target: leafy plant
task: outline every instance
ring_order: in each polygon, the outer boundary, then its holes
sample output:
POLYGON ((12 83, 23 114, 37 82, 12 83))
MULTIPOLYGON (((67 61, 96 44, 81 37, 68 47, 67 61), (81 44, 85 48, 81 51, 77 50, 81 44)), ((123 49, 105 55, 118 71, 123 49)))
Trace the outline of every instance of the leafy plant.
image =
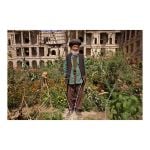
POLYGON ((114 120, 119 119, 123 120, 136 119, 140 119, 142 115, 142 106, 139 100, 136 96, 132 95, 128 95, 124 93, 122 94, 115 93, 113 94, 113 98, 110 102, 108 108, 109 106, 109 111, 108 115, 110 119, 116 119, 114 120))
MULTIPOLYGON (((86 58, 85 62, 87 77, 87 81, 85 87, 84 97, 83 104, 83 110, 88 111, 107 112, 106 114, 108 119, 142 119, 142 66, 141 62, 135 66, 129 64, 121 53, 110 58, 96 57, 98 58, 86 58)), ((48 66, 34 70, 28 69, 19 70, 15 70, 12 68, 8 68, 8 107, 10 111, 18 109, 22 103, 22 99, 24 99, 28 107, 31 108, 35 106, 43 106, 47 108, 52 108, 59 111, 54 112, 50 113, 44 112, 31 112, 31 119, 61 119, 62 113, 68 106, 66 95, 66 86, 64 82, 63 69, 63 59, 59 59, 54 62, 47 62, 48 66), (43 71, 46 71, 48 74, 48 88, 41 88, 41 76, 43 71)))

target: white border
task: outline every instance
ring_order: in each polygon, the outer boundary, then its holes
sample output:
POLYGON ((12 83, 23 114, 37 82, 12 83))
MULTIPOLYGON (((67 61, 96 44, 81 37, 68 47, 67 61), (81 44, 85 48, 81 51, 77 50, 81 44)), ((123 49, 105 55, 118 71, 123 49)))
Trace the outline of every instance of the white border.
POLYGON ((140 150, 145 148, 148 149, 150 148, 147 136, 150 132, 149 127, 150 102, 149 95, 149 80, 150 76, 149 71, 149 44, 150 26, 148 22, 149 16, 148 17, 149 12, 148 3, 140 0, 136 1, 125 0, 125 1, 116 0, 110 1, 112 0, 99 1, 101 0, 84 1, 78 0, 74 1, 66 0, 60 1, 56 0, 54 1, 44 0, 40 1, 30 0, 23 1, 11 0, 0 1, 0 144, 0 149, 22 150, 33 149, 39 150, 52 149, 63 149, 70 150, 85 149, 89 150, 104 149, 109 149, 122 150, 133 149, 140 150), (144 81, 144 121, 7 121, 7 29, 118 29, 140 29, 144 30, 143 52, 144 56, 144 75, 143 73, 144 81))

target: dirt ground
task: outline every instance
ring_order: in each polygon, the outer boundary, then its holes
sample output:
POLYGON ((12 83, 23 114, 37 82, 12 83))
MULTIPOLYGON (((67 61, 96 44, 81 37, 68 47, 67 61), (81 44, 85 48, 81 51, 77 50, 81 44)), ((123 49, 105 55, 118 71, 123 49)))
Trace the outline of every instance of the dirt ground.
POLYGON ((67 108, 64 112, 63 116, 64 120, 105 120, 105 112, 98 112, 92 111, 88 112, 86 111, 81 113, 81 116, 78 116, 75 112, 71 115, 69 117, 67 116, 68 112, 67 108))
MULTIPOLYGON (((88 112, 86 111, 82 112, 80 116, 75 113, 75 112, 69 116, 67 115, 68 113, 68 109, 64 109, 66 110, 62 113, 63 120, 105 120, 105 112, 100 112, 92 111, 88 112)), ((33 113, 33 115, 36 115, 36 113, 50 113, 54 111, 55 111, 55 109, 42 107, 34 106, 36 107, 27 108, 23 108, 22 112, 23 116, 24 116, 28 117, 26 119, 32 120, 32 119, 29 114, 33 113)), ((16 110, 17 111, 14 111, 9 114, 10 115, 9 117, 11 118, 8 118, 12 120, 17 119, 18 121, 20 113, 16 110)), ((22 120, 21 117, 20 119, 22 120)), ((44 121, 44 118, 43 119, 44 121)))

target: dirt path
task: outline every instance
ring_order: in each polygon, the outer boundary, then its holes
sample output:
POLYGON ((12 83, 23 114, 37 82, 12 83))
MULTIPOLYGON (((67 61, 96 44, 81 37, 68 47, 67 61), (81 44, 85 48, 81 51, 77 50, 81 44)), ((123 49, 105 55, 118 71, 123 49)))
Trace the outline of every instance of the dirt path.
POLYGON ((63 114, 64 121, 65 120, 105 120, 105 113, 103 112, 97 112, 93 111, 87 112, 88 111, 82 112, 82 115, 80 116, 76 115, 75 111, 71 116, 68 117, 67 114, 68 114, 68 110, 66 109, 63 114))
MULTIPOLYGON (((59 112, 61 113, 63 118, 61 119, 66 120, 105 120, 105 114, 104 112, 100 112, 92 111, 88 112, 86 111, 82 112, 80 116, 75 113, 75 112, 69 116, 67 115, 68 113, 68 108, 67 110, 66 108, 64 112, 59 112)), ((59 110, 52 108, 41 107, 39 110, 39 106, 35 106, 33 107, 27 108, 23 108, 22 111, 23 117, 26 119, 37 119, 39 118, 36 118, 36 114, 39 115, 43 113, 47 114, 48 115, 59 110), (31 117, 31 115, 32 113, 32 118, 31 117), (33 117, 34 116, 35 114, 35 117, 33 117)), ((10 115, 11 115, 11 119, 17 119, 17 116, 19 116, 19 114, 18 110, 14 110, 10 115)), ((23 118, 21 119, 20 117, 21 121, 23 118)), ((43 119, 44 121, 44 118, 43 119)))

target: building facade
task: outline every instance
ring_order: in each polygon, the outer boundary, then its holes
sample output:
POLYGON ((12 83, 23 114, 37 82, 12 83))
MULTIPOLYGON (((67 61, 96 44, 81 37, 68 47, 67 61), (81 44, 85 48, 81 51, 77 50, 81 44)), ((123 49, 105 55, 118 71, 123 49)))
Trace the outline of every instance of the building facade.
POLYGON ((123 52, 127 59, 130 59, 128 60, 132 63, 136 63, 140 61, 141 63, 142 59, 143 45, 143 31, 141 30, 124 30, 122 31, 121 32, 121 46, 120 46, 123 51, 123 52))
POLYGON ((49 30, 38 30, 26 30, 28 31, 22 30, 10 30, 8 32, 8 64, 9 66, 13 66, 15 68, 22 68, 24 64, 25 65, 31 68, 35 68, 39 67, 44 66, 46 65, 48 61, 53 61, 59 58, 60 57, 65 58, 66 54, 70 52, 69 43, 70 39, 80 39, 82 43, 80 49, 80 53, 84 54, 85 57, 110 56, 114 54, 119 48, 120 46, 121 32, 116 30, 60 30, 51 31, 49 30))
POLYGON ((80 48, 80 52, 86 57, 91 56, 95 57, 98 56, 108 56, 114 54, 119 47, 120 46, 119 44, 121 35, 120 31, 114 30, 95 30, 79 30, 75 31, 68 31, 68 42, 72 39, 76 38, 80 39, 82 43, 80 48))
POLYGON ((28 67, 35 68, 46 65, 46 63, 50 60, 52 61, 58 58, 58 56, 61 57, 65 56, 64 55, 64 48, 66 41, 66 39, 65 32, 59 31, 54 31, 56 32, 50 31, 8 31, 8 65, 12 66, 15 68, 21 68, 24 64, 28 66, 28 67))

